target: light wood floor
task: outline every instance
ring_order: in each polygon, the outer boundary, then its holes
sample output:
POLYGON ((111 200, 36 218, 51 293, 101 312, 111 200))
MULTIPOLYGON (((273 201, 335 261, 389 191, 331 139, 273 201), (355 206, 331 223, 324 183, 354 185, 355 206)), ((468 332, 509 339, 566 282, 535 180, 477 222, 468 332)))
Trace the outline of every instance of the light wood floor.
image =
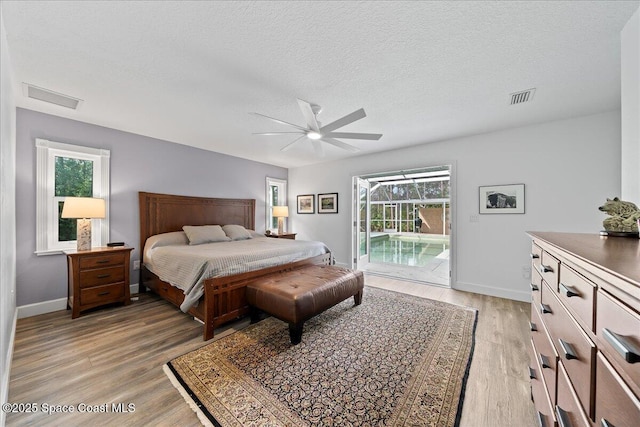
MULTIPOLYGON (((72 320, 69 312, 63 311, 18 320, 8 402, 37 403, 39 413, 7 414, 7 426, 78 426, 82 425, 157 426, 199 426, 198 419, 163 373, 162 365, 171 359, 203 345, 201 325, 157 297, 145 294, 129 306, 106 308, 72 320), (112 403, 134 404, 135 412, 78 413, 79 404, 111 406, 112 403), (41 413, 43 405, 72 405, 75 412, 49 415, 41 413)), ((461 426, 488 427, 534 426, 534 412, 530 398, 527 345, 529 334, 528 324, 530 304, 368 275, 365 284, 479 309, 475 349, 465 395, 461 426)), ((216 339, 231 333, 249 323, 244 320, 216 332, 216 339)))

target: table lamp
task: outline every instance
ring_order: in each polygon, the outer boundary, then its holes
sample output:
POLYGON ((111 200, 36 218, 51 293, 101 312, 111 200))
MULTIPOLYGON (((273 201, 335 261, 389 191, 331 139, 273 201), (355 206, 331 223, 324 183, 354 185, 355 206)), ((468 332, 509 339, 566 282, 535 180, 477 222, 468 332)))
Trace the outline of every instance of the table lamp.
POLYGON ((284 218, 288 217, 288 206, 274 206, 273 209, 273 216, 278 218, 278 233, 279 235, 283 234, 283 226, 284 218))
POLYGON ((66 197, 64 203, 61 215, 61 218, 77 218, 77 251, 91 250, 91 219, 96 218, 105 218, 105 200, 100 198, 82 197, 66 197))

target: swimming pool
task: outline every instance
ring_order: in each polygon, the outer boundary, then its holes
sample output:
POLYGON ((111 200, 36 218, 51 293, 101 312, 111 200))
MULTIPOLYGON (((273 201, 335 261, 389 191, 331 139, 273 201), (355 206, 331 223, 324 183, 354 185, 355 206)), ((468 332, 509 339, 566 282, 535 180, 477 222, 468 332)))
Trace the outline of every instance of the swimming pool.
POLYGON ((370 257, 369 261, 373 263, 391 263, 412 266, 425 266, 437 257, 448 259, 449 241, 449 236, 413 234, 407 235, 399 234, 384 234, 371 237, 370 246, 370 257))

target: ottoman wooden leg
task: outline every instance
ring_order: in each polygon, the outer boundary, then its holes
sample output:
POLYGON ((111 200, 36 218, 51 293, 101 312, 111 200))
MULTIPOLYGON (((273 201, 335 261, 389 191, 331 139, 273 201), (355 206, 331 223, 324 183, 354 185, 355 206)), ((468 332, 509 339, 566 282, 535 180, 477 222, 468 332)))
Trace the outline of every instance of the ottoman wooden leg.
POLYGON ((356 306, 361 304, 362 300, 363 292, 362 290, 355 294, 354 297, 354 302, 356 306))
POLYGON ((299 344, 301 341, 302 334, 303 330, 303 322, 302 322, 298 324, 289 323, 289 331, 290 339, 292 344, 295 345, 299 344))

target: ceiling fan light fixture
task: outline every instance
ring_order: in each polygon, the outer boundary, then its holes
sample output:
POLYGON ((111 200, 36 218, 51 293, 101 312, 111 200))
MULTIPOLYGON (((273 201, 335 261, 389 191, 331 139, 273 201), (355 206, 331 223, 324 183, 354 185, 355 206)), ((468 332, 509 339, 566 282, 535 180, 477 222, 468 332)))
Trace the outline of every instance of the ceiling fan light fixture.
POLYGON ((313 131, 311 131, 307 133, 307 137, 310 139, 314 140, 318 140, 322 138, 322 136, 320 133, 313 131))

